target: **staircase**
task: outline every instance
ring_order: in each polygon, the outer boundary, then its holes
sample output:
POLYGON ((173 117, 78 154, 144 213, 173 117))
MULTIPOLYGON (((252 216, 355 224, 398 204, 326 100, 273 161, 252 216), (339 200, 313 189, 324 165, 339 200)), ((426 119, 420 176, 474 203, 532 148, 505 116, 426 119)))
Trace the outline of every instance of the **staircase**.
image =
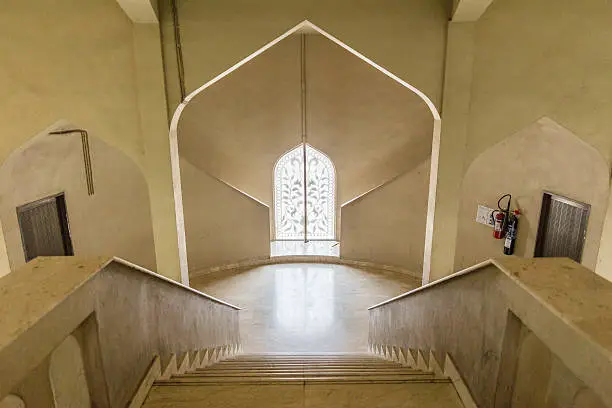
POLYGON ((170 407, 264 407, 268 408, 285 407, 363 407, 458 408, 463 406, 453 385, 448 378, 423 370, 404 366, 396 362, 391 362, 370 354, 243 354, 182 374, 172 376, 168 379, 155 381, 143 406, 147 408, 170 407))

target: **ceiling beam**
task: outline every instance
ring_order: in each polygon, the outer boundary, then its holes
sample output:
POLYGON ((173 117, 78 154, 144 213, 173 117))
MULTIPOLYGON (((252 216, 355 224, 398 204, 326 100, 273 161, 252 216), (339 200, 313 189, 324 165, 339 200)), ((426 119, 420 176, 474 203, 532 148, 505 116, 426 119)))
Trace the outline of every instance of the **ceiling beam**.
POLYGON ((153 3, 157 0, 116 0, 130 19, 135 23, 158 23, 157 11, 153 3))
POLYGON ((494 0, 454 0, 454 6, 452 20, 454 22, 473 22, 478 20, 484 13, 494 0))

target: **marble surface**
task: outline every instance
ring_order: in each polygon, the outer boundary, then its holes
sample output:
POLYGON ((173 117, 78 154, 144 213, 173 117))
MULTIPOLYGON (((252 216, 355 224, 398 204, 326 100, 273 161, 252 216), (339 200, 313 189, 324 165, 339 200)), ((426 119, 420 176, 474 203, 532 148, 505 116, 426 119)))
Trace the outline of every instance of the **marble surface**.
POLYGON ((159 355, 163 366, 172 355, 215 346, 239 344, 239 319, 238 310, 206 295, 138 267, 112 258, 41 257, 0 279, 0 324, 0 391, 18 390, 28 406, 52 406, 50 401, 40 402, 41 389, 50 389, 49 372, 44 366, 53 352, 69 334, 73 334, 86 357, 84 365, 93 406, 126 406, 155 355, 159 355))
POLYGON ((515 257, 493 259, 496 265, 570 324, 574 325, 595 341, 612 352, 612 283, 581 265, 567 258, 548 258, 526 259, 515 257))
POLYGON ((367 271, 342 265, 328 264, 282 264, 263 266, 247 270, 230 272, 225 271, 194 279, 190 282, 194 288, 231 302, 244 309, 240 313, 240 328, 244 352, 367 352, 368 320, 367 308, 373 304, 416 287, 419 282, 402 274, 385 271, 367 271))
MULTIPOLYGON (((450 354, 479 406, 494 406, 497 386, 511 387, 514 378, 506 380, 497 374, 512 371, 518 361, 517 350, 522 350, 524 340, 523 331, 532 332, 567 371, 561 382, 565 390, 571 381, 578 380, 602 399, 608 406, 612 406, 612 393, 609 381, 612 373, 612 284, 583 266, 564 258, 547 258, 527 259, 515 257, 505 257, 486 262, 471 270, 463 271, 372 309, 370 317, 370 340, 373 345, 410 347, 416 349, 432 349, 437 355, 450 354)), ((528 372, 543 358, 540 352, 537 357, 529 359, 528 372)), ((560 398, 562 394, 551 388, 548 393, 551 399, 560 398)), ((547 378, 555 378, 557 372, 551 368, 546 373, 547 378)))
POLYGON ((403 384, 305 384, 233 385, 182 386, 154 386, 143 408, 222 407, 226 408, 241 407, 294 408, 317 407, 350 408, 461 408, 461 403, 451 383, 407 383, 403 384))

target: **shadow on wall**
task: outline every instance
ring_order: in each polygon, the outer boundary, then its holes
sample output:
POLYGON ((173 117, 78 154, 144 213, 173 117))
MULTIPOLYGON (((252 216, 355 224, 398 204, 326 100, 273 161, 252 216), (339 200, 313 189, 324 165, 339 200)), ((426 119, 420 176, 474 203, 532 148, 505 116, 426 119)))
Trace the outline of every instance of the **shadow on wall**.
POLYGON ((188 263, 191 272, 252 259, 267 259, 270 254, 270 208, 200 170, 182 158, 181 163, 181 175, 188 263))
POLYGON ((599 152, 572 133, 547 117, 546 116, 487 150, 474 160, 467 171, 463 183, 455 265, 455 269, 459 270, 488 258, 497 257, 503 255, 503 241, 493 239, 491 228, 474 222, 478 203, 495 209, 498 198, 505 193, 511 193, 513 197, 512 208, 520 208, 521 214, 515 255, 523 257, 532 257, 534 253, 543 191, 547 191, 559 194, 591 205, 582 263, 591 270, 595 268, 609 191, 609 166, 599 152))
POLYGON ((368 261, 407 269, 416 276, 422 276, 429 181, 430 159, 424 161, 414 169, 401 175, 390 182, 341 207, 341 257, 346 259, 368 261))
MULTIPOLYGON (((81 139, 79 134, 51 135, 46 131, 32 139, 10 155, 0 168, 0 221, 3 229, 9 263, 12 270, 25 263, 25 258, 17 216, 16 208, 21 205, 63 192, 65 196, 70 233, 75 254, 80 256, 107 255, 117 256, 151 269, 155 269, 156 262, 148 191, 146 181, 137 165, 123 153, 94 137, 89 137, 95 191, 94 195, 88 195, 84 169, 81 139)), ((62 122, 60 126, 55 124, 52 130, 75 128, 62 122)))

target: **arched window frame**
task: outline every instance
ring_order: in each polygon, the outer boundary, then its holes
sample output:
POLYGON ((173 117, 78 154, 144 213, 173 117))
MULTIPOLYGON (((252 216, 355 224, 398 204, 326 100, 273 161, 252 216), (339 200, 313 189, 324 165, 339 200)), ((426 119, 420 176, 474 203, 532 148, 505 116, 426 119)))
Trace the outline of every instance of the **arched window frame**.
MULTIPOLYGON (((304 225, 304 183, 303 152, 304 144, 300 144, 283 154, 277 161, 274 167, 273 177, 274 235, 275 240, 335 240, 336 238, 337 196, 336 191, 336 169, 331 159, 326 154, 306 143, 306 159, 307 163, 314 158, 327 170, 328 180, 323 187, 328 189, 326 202, 324 204, 324 214, 322 214, 321 208, 317 208, 307 200, 308 212, 308 226, 304 225), (285 176, 295 178, 296 185, 292 187, 284 185, 285 189, 283 193, 282 173, 284 169, 288 167, 288 161, 297 160, 302 164, 295 163, 290 175, 285 176), (289 227, 286 222, 280 222, 283 218, 283 212, 287 205, 293 207, 294 216, 289 227), (323 230, 315 227, 311 220, 316 219, 321 220, 321 216, 324 216, 326 228, 323 230), (297 193, 291 198, 292 202, 283 201, 283 194, 290 194, 297 193), (304 228, 308 228, 308 235, 304 235, 304 228)), ((312 197, 313 187, 311 175, 318 170, 307 164, 306 197, 312 197)), ((314 181, 320 183, 321 177, 316 177, 314 181)))

